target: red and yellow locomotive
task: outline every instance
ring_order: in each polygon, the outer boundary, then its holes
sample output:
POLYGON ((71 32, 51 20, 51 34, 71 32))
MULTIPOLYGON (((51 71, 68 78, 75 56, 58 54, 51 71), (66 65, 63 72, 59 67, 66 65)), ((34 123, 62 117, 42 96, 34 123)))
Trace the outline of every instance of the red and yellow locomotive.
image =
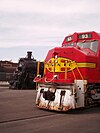
POLYGON ((38 76, 34 79, 38 84, 36 102, 37 107, 52 110, 62 111, 66 111, 70 109, 72 109, 89 106, 93 106, 100 103, 100 34, 93 31, 94 32, 75 33, 66 37, 65 38, 63 42, 61 47, 57 47, 53 49, 49 50, 49 51, 46 58, 44 62, 44 72, 43 76, 39 75, 39 71, 37 75, 38 76))

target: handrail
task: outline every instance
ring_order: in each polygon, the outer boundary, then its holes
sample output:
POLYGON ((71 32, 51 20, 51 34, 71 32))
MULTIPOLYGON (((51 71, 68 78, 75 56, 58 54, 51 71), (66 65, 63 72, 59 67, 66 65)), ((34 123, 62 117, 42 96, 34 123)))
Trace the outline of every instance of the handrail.
POLYGON ((46 83, 52 82, 55 78, 54 76, 51 80, 47 81, 46 77, 45 79, 44 79, 46 83))
POLYGON ((67 60, 65 63, 65 81, 67 78, 67 60))
POLYGON ((42 78, 40 77, 36 77, 33 81, 35 82, 39 82, 42 78))
POLYGON ((37 76, 39 73, 40 61, 38 61, 37 66, 37 76))

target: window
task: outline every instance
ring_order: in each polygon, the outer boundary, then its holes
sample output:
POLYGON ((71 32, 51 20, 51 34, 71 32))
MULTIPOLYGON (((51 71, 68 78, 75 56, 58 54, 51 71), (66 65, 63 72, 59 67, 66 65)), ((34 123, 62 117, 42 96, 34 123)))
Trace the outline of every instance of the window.
POLYGON ((94 40, 95 41, 90 41, 78 42, 77 45, 78 46, 82 48, 87 48, 93 51, 93 52, 97 52, 98 48, 98 41, 94 40))
POLYGON ((73 46, 75 45, 72 43, 68 44, 64 44, 63 48, 64 47, 73 46))

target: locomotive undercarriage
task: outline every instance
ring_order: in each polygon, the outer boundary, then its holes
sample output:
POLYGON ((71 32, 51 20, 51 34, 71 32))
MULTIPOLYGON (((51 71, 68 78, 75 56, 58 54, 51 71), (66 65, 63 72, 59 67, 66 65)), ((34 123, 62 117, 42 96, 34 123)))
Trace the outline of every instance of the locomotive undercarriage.
POLYGON ((85 105, 86 107, 99 106, 100 104, 100 84, 96 83, 94 84, 88 84, 87 87, 85 95, 85 105))

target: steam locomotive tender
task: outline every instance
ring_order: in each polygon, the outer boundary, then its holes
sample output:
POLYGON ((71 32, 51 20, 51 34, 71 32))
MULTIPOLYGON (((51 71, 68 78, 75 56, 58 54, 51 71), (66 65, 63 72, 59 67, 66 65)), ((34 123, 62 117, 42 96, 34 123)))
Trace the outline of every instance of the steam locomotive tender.
POLYGON ((53 49, 49 50, 44 63, 44 72, 43 76, 39 75, 33 80, 38 83, 37 93, 36 102, 37 107, 51 110, 62 111, 66 111, 70 109, 73 109, 83 107, 88 107, 96 105, 100 103, 100 34, 93 31, 94 32, 75 33, 66 37, 65 38, 63 42, 61 47, 57 47, 53 49))

